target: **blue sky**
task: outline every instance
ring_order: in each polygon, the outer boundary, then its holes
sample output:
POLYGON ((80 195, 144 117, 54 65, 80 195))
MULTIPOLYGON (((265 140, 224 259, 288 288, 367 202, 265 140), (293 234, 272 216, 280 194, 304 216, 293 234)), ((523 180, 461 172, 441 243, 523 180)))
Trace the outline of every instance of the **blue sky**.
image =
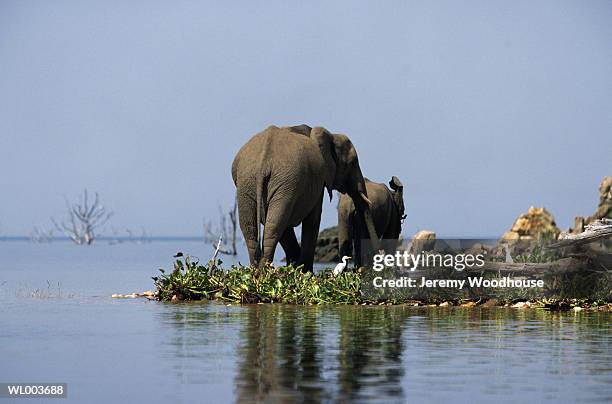
MULTIPOLYGON (((133 1, 3 1, 0 5, 0 226, 2 234, 27 234, 35 225, 51 227, 50 216, 61 217, 65 198, 75 198, 84 187, 98 191, 115 214, 111 224, 117 228, 146 229, 154 235, 200 235, 202 218, 216 216, 217 204, 230 204, 234 190, 229 168, 237 149, 253 134, 268 126, 305 123, 348 134, 356 145, 365 176, 384 183, 394 174, 404 182, 407 212, 406 235, 425 228, 449 236, 488 236, 501 234, 529 205, 546 206, 562 227, 570 226, 575 216, 593 213, 597 203, 597 188, 604 175, 611 175, 612 123, 612 1, 470 1, 466 2, 386 1, 287 2, 283 1, 177 2, 133 1)), ((324 205, 323 226, 335 223, 335 201, 324 205)))

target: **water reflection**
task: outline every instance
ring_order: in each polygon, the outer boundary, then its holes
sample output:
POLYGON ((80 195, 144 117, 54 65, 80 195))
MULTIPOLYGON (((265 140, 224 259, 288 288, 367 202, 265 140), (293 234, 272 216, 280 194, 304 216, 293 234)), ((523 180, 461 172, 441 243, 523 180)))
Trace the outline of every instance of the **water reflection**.
POLYGON ((285 309, 278 305, 248 311, 246 325, 242 333, 242 339, 239 350, 241 360, 236 381, 238 401, 322 401, 330 396, 321 382, 324 378, 323 371, 323 364, 326 353, 320 339, 319 308, 310 308, 299 310, 294 307, 285 309))
POLYGON ((160 317, 162 326, 170 335, 163 345, 164 359, 169 362, 179 383, 201 385, 204 391, 218 389, 227 401, 252 402, 324 402, 367 401, 402 402, 422 399, 465 401, 509 401, 529 398, 536 401, 605 401, 610 398, 612 387, 612 339, 609 313, 554 313, 537 310, 487 309, 475 310, 399 307, 307 307, 274 305, 236 306, 228 307, 216 304, 182 305, 165 305, 160 317))
POLYGON ((400 381, 403 374, 401 362, 402 342, 402 322, 408 315, 408 311, 402 310, 343 307, 335 309, 315 307, 284 307, 277 305, 252 310, 248 313, 239 350, 241 359, 236 382, 239 401, 308 401, 317 402, 364 398, 401 398, 403 394, 400 381))
POLYGON ((338 355, 339 371, 339 383, 341 387, 341 397, 345 399, 367 398, 372 399, 384 397, 402 398, 404 394, 400 382, 405 370, 401 363, 401 355, 403 351, 402 333, 404 322, 411 313, 406 309, 387 307, 345 307, 339 311, 340 333, 340 343, 338 355))

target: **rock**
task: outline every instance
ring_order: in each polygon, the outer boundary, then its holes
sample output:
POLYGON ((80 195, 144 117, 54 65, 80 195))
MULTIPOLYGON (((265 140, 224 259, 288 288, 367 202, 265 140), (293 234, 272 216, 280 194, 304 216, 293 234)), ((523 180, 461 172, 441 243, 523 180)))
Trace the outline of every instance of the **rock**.
POLYGON ((583 309, 583 308, 579 306, 575 306, 574 308, 573 306, 573 311, 578 312, 578 311, 582 311, 583 309))
POLYGON ((605 176, 599 188, 600 196, 600 201, 597 209, 594 216, 594 219, 608 218, 612 219, 612 176, 605 176))
POLYGON ((515 241, 519 240, 520 236, 519 233, 511 231, 508 231, 504 233, 501 238, 506 241, 515 241))
POLYGON ((472 301, 468 301, 468 302, 461 304, 460 307, 467 308, 475 307, 477 304, 476 302, 472 301))
POLYGON ((560 233, 560 229, 556 225, 553 215, 547 211, 544 207, 539 208, 531 206, 527 213, 520 215, 515 221, 510 230, 503 235, 500 241, 511 242, 520 241, 538 240, 547 238, 552 239, 556 239, 560 233))
POLYGON ((605 218, 612 219, 612 176, 605 176, 599 187, 599 203, 594 215, 586 217, 581 216, 575 217, 575 225, 573 230, 572 228, 572 233, 579 233, 584 231, 586 225, 587 225, 595 220, 605 218))
POLYGON ((411 252, 416 254, 422 251, 429 251, 433 250, 436 242, 436 233, 432 231, 426 230, 421 230, 412 237, 412 241, 411 252))
POLYGON ((314 261, 324 263, 335 262, 339 262, 339 255, 338 251, 339 247, 337 225, 323 230, 319 233, 315 249, 315 254, 314 261))
POLYGON ((449 307, 451 304, 447 301, 441 303, 440 302, 439 307, 449 307))
POLYGON ((532 307, 530 306, 532 305, 528 302, 518 302, 515 304, 511 306, 514 308, 518 308, 523 309, 532 307))

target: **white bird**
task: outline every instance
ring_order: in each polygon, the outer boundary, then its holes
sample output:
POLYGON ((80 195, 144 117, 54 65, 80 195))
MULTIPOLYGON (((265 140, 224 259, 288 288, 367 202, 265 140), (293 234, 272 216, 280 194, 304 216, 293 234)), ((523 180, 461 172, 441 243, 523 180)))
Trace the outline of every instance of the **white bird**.
POLYGON ((346 268, 347 264, 347 260, 349 260, 352 258, 349 256, 343 256, 342 258, 342 262, 336 265, 336 266, 333 271, 333 275, 336 276, 342 273, 342 271, 346 268))

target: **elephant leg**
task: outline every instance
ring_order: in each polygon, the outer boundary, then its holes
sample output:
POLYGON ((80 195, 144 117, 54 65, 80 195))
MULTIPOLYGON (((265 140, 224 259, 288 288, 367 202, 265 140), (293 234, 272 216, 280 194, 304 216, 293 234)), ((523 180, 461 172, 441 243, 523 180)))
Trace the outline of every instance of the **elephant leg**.
POLYGON ((385 251, 385 253, 389 254, 395 254, 398 244, 397 240, 400 235, 393 229, 387 229, 383 234, 383 238, 384 242, 382 246, 385 251))
POLYGON ((260 261, 260 265, 273 262, 275 251, 278 243, 281 239, 285 232, 291 226, 288 226, 288 218, 293 207, 284 200, 278 199, 269 202, 263 234, 263 247, 262 260, 260 261))
POLYGON ((364 237, 363 230, 366 224, 362 223, 363 220, 359 212, 355 211, 352 216, 352 238, 354 250, 354 263, 356 268, 363 266, 362 259, 362 246, 363 242, 362 237, 364 237))
POLYGON ((343 214, 338 216, 338 254, 340 259, 344 256, 352 256, 353 253, 352 250, 353 237, 352 232, 352 214, 343 214))
POLYGON ((257 211, 255 200, 245 197, 239 197, 238 202, 239 224, 245 240, 248 249, 250 264, 254 266, 258 266, 261 255, 257 241, 258 231, 259 224, 256 224, 256 209, 257 211))
POLYGON ((293 227, 288 227, 283 234, 280 239, 280 243, 284 250, 286 255, 287 264, 293 264, 297 262, 300 256, 301 249, 296 237, 293 227))
POLYGON ((304 264, 304 270, 312 272, 317 238, 318 238, 319 229, 321 217, 322 207, 323 193, 321 193, 318 203, 302 222, 301 254, 298 264, 304 264))
POLYGON ((394 250, 390 253, 395 253, 395 249, 397 251, 398 241, 401 231, 401 220, 396 217, 392 217, 389 224, 386 229, 382 237, 387 240, 386 245, 387 243, 388 248, 394 250))

